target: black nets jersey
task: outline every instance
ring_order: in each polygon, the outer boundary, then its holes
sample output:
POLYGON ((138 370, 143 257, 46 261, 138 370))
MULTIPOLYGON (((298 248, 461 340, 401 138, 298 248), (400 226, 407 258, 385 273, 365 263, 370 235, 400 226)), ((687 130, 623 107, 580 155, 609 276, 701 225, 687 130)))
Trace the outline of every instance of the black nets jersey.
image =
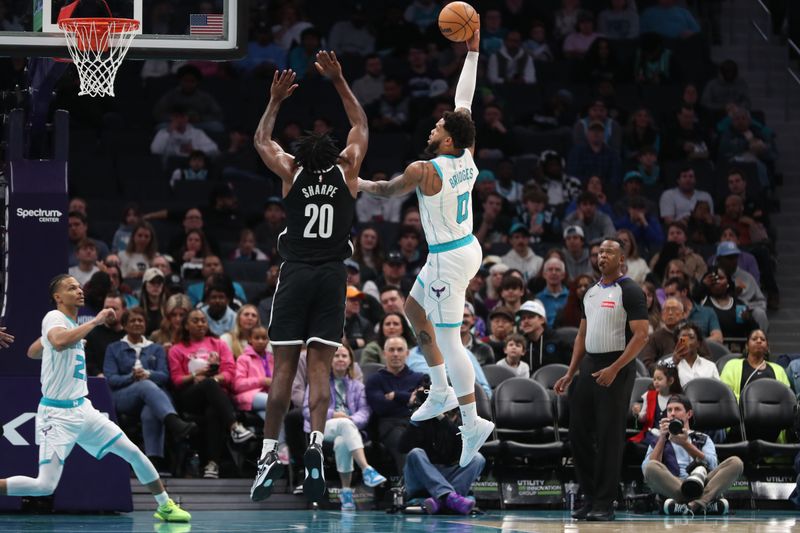
POLYGON ((342 261, 352 255, 353 250, 350 238, 352 224, 355 216, 355 201, 345 181, 344 171, 337 164, 318 174, 299 167, 294 176, 293 184, 288 194, 283 200, 287 216, 285 229, 278 238, 278 251, 282 258, 288 261, 312 263, 321 263, 331 261, 342 261))

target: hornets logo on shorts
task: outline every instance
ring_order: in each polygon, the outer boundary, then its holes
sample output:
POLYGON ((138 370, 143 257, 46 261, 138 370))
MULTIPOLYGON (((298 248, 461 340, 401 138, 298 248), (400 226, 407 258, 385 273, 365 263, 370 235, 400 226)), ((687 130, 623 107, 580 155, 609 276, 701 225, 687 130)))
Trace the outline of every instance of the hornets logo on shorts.
POLYGON ((436 301, 440 302, 446 300, 450 295, 450 284, 439 279, 438 279, 430 284, 429 288, 430 296, 436 301))

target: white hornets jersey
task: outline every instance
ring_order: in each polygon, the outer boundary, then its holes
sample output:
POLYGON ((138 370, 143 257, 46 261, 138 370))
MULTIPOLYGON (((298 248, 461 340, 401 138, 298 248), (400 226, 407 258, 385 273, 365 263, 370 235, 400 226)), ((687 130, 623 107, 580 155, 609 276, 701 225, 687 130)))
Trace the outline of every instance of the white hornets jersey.
POLYGON ((44 398, 55 400, 75 400, 88 395, 85 352, 82 340, 77 342, 61 351, 57 351, 48 340, 48 332, 55 327, 63 328, 68 330, 78 327, 75 322, 58 310, 51 310, 45 317, 42 324, 41 339, 43 347, 41 374, 42 394, 44 398))
POLYGON ((472 235, 473 224, 471 192, 479 171, 469 150, 464 149, 460 156, 440 155, 430 161, 442 180, 442 189, 437 195, 427 196, 417 187, 421 220, 427 242, 431 246, 452 242, 472 235))

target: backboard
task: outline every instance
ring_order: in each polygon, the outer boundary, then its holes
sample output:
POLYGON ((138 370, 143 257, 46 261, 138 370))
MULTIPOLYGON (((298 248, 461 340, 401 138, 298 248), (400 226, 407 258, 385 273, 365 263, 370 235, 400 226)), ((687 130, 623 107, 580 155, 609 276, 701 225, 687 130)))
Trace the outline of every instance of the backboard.
MULTIPOLYGON (((91 9, 110 10, 113 17, 138 19, 141 23, 140 33, 133 39, 127 59, 148 59, 152 58, 225 60, 241 58, 245 54, 248 33, 247 20, 248 2, 244 0, 82 0, 73 16, 98 16, 91 9)), ((0 11, 0 56, 18 56, 69 57, 64 36, 57 26, 58 15, 64 7, 73 4, 75 0, 0 0, 0 7, 6 6, 5 18, 0 11)))

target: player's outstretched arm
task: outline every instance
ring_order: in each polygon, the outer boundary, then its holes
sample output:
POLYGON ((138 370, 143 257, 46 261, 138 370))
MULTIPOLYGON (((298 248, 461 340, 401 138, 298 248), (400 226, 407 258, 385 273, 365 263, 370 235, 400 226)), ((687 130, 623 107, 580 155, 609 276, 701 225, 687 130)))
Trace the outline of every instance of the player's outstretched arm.
POLYGON ((386 197, 401 196, 409 193, 419 186, 425 188, 429 181, 438 178, 436 171, 430 163, 423 161, 418 161, 409 164, 403 173, 388 181, 369 181, 358 177, 358 190, 375 196, 386 197))
MULTIPOLYGON (((455 111, 461 113, 465 113, 471 116, 471 106, 474 95, 476 82, 479 53, 480 39, 480 30, 476 30, 471 38, 466 43, 468 50, 456 88, 455 97, 455 111)), ((474 154, 474 144, 468 149, 474 154)))
POLYGON ((334 52, 321 51, 316 54, 315 66, 319 73, 331 80, 344 106, 351 128, 348 134, 346 147, 341 154, 353 171, 353 176, 357 176, 358 171, 367 151, 368 139, 368 120, 366 114, 344 78, 340 64, 334 52))
POLYGON ((111 316, 115 316, 115 311, 110 308, 105 308, 98 313, 92 320, 82 325, 72 329, 67 329, 63 327, 55 327, 49 330, 47 334, 47 339, 56 350, 61 351, 66 349, 85 338, 95 327, 105 322, 111 316))
POLYGON ((290 184, 294 173, 294 158, 285 152, 279 144, 272 139, 273 132, 278 112, 283 101, 289 97, 298 86, 295 82, 296 74, 290 69, 275 72, 270 91, 270 99, 266 109, 260 121, 254 136, 254 146, 264 162, 270 170, 279 176, 285 182, 290 184))

